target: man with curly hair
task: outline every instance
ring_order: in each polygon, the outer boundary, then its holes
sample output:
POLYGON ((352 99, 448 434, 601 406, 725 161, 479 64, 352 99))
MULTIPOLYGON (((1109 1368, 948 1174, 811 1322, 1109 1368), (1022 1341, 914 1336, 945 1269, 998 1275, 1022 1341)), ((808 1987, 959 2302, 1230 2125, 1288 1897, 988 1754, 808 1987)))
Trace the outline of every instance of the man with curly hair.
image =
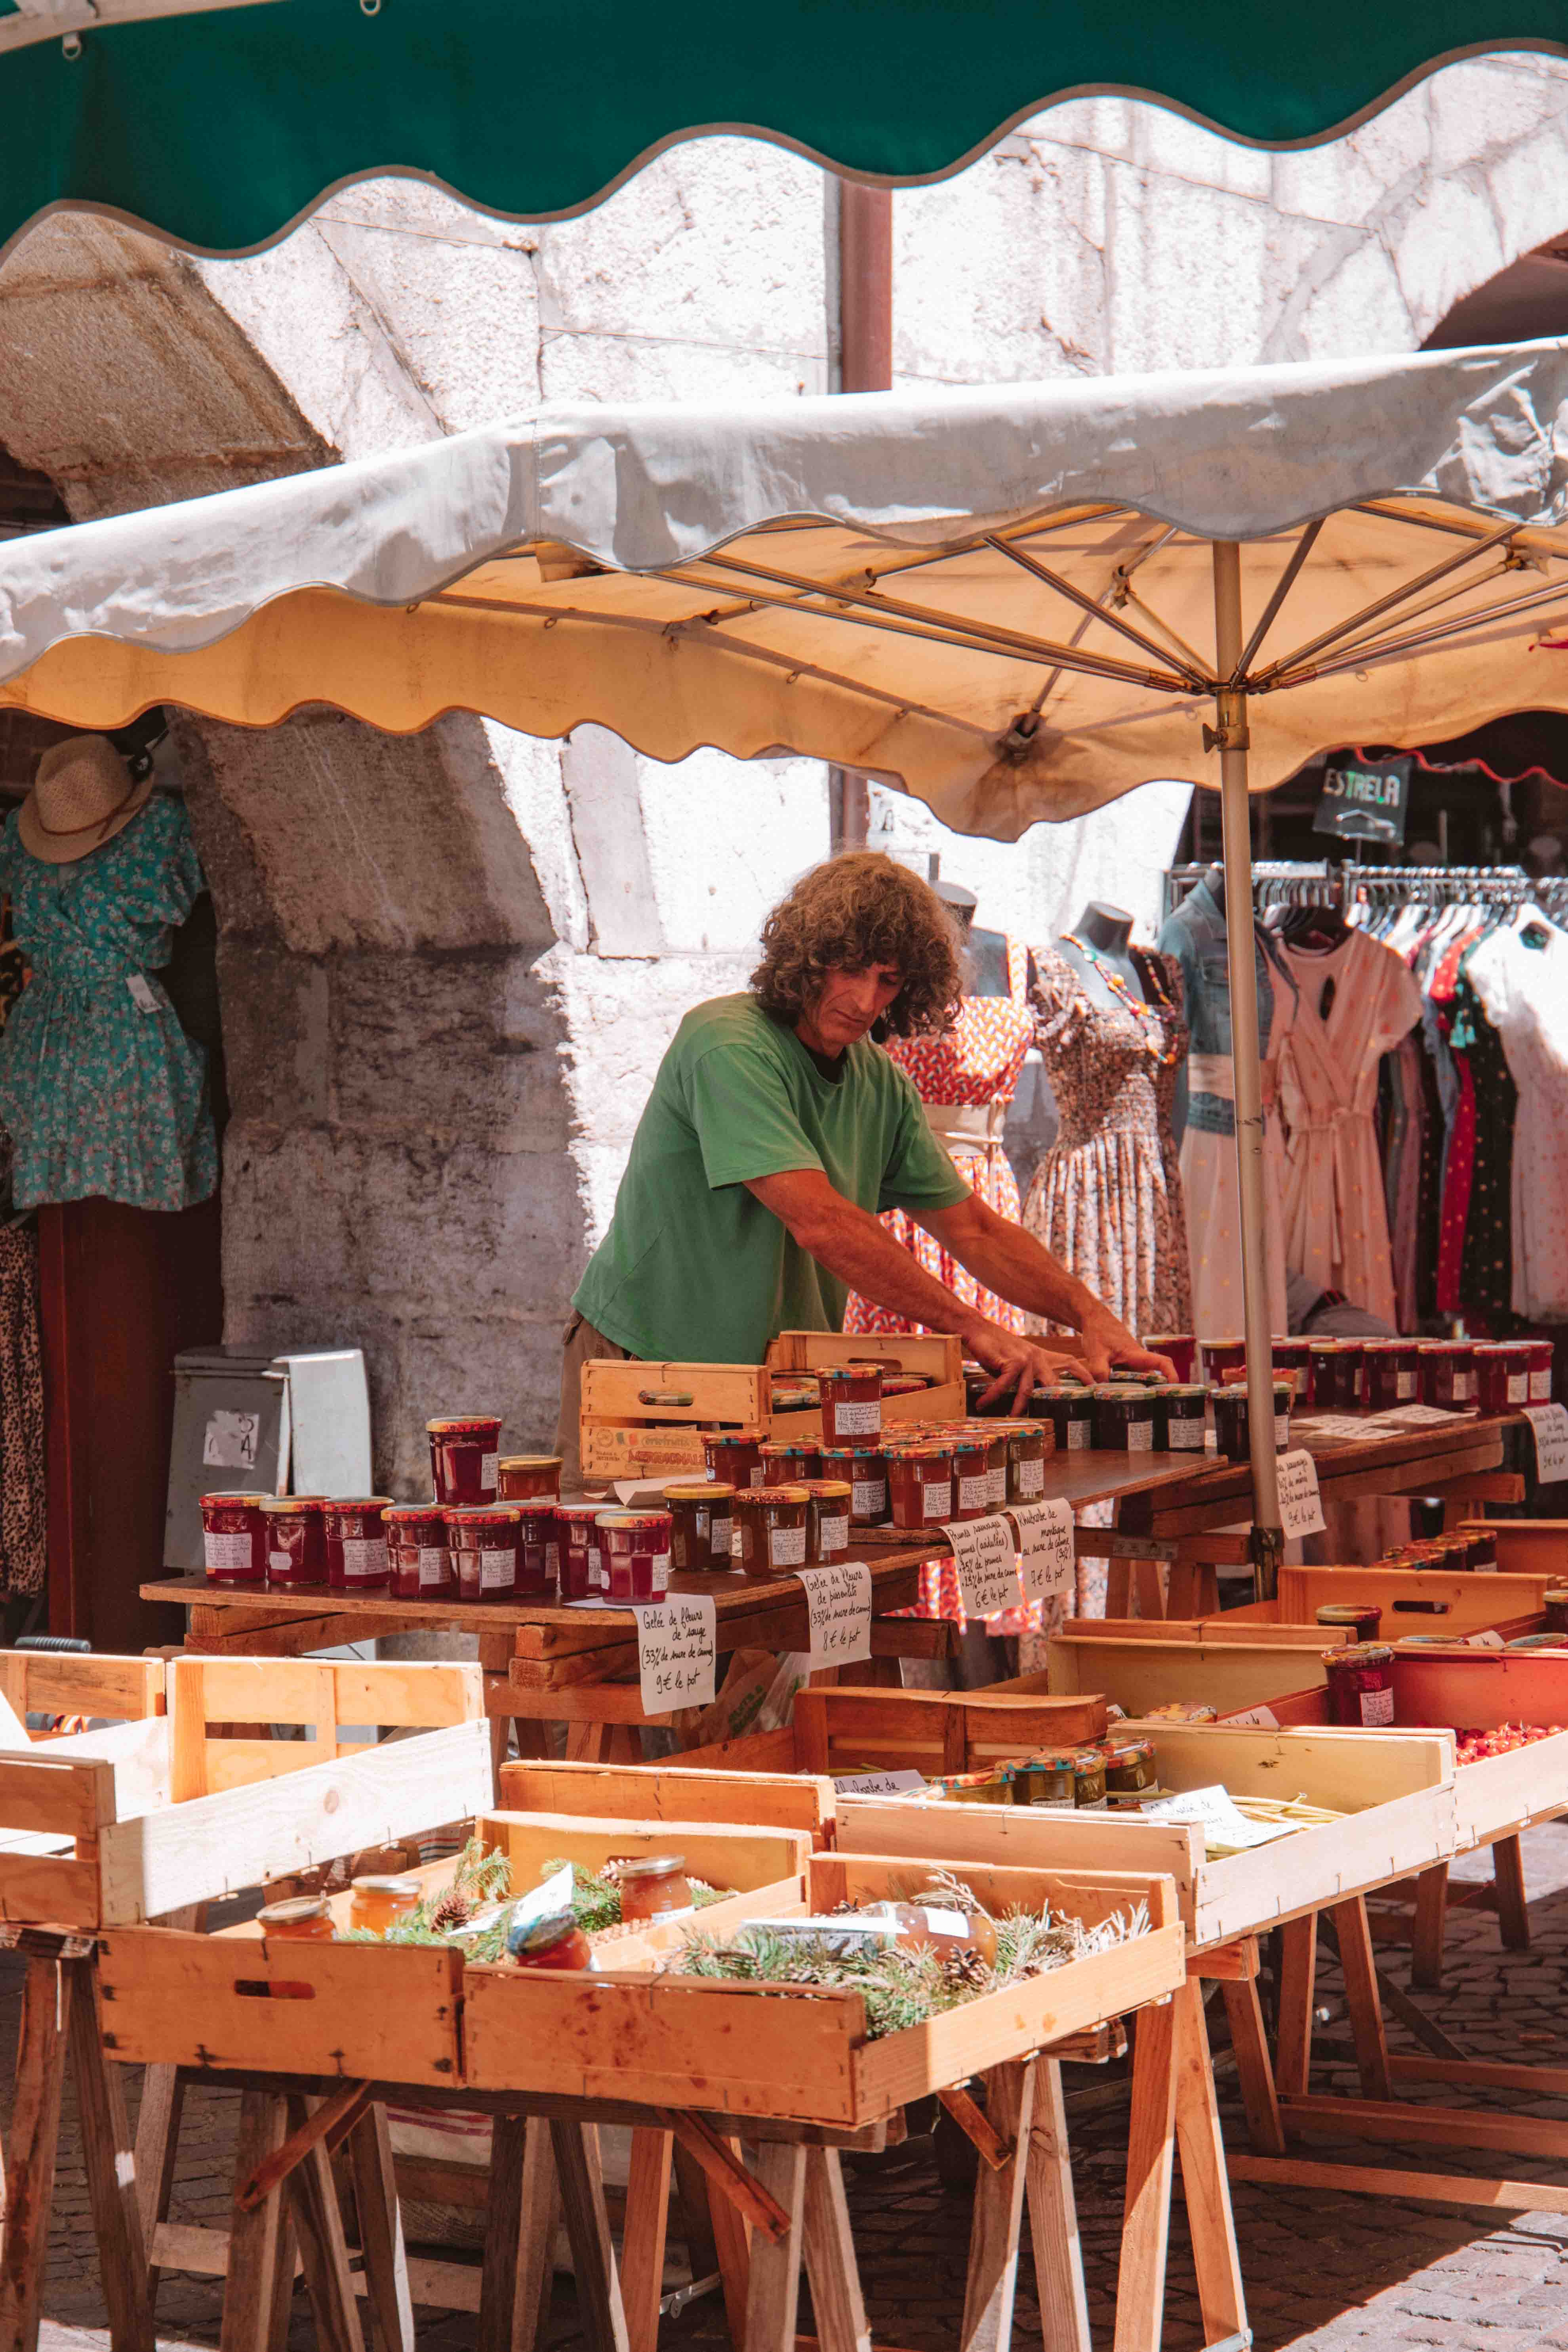
POLYGON ((1031 1387, 1070 1371, 1102 1380, 1113 1363, 1171 1371, 1034 1237, 974 1197, 930 1128, 915 1087, 876 1040, 940 1032, 951 1024, 962 991, 959 939, 950 913, 928 885, 881 854, 856 851, 811 870, 766 919, 750 992, 702 1003, 686 1015, 660 1066, 637 1128, 610 1227, 577 1286, 566 1334, 558 1447, 575 1487, 581 1363, 596 1357, 757 1363, 783 1329, 840 1329, 848 1289, 931 1330, 959 1335, 967 1353, 995 1373, 986 1399, 1010 1393, 1020 1409, 1031 1387), (1047 1346, 999 1328, 938 1283, 878 1223, 880 1211, 902 1207, 990 1292, 1080 1336, 1047 1346))

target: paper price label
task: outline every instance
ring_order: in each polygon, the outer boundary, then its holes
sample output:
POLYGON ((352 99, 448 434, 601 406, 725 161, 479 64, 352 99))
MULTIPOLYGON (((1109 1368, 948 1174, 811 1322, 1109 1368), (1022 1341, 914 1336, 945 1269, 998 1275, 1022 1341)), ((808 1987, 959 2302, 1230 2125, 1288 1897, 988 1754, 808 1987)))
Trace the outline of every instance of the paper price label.
POLYGON ((948 1524, 943 1530, 952 1544, 964 1610, 971 1615, 986 1618, 1020 1602, 1020 1588, 1013 1526, 1005 1517, 999 1515, 971 1521, 948 1524))
POLYGON ((805 1592, 810 1624, 809 1660, 812 1670, 870 1657, 871 1579, 866 1563, 847 1560, 801 1569, 795 1573, 805 1592))
POLYGON ((1274 1729, 1279 1728, 1277 1716, 1268 1705, 1260 1703, 1244 1710, 1226 1715, 1223 1719, 1226 1727, 1258 1727, 1274 1729))
POLYGON ((1009 1515, 1016 1534, 1023 1589, 1026 1600, 1031 1604, 1076 1593, 1075 1524, 1071 1506, 1059 1498, 1014 1506, 1009 1515))
POLYGON ((1325 1530, 1326 1523, 1322 1512, 1317 1474, 1311 1454, 1304 1449, 1296 1449, 1279 1458, 1278 1470, 1282 1530, 1287 1538, 1303 1537, 1325 1530))
POLYGON ((1466 1645, 1489 1649, 1502 1650, 1505 1646, 1502 1635, 1494 1629, 1485 1629, 1467 1638, 1466 1645))
POLYGON ((642 1705, 648 1714, 660 1714, 682 1707, 712 1704, 715 1693, 716 1609, 711 1595, 679 1595, 637 1605, 642 1705))
POLYGON ((897 1769, 882 1772, 833 1776, 836 1791, 841 1796, 889 1797, 924 1793, 927 1784, 920 1773, 912 1769, 897 1769))
POLYGON ((1559 1402, 1523 1407, 1524 1416, 1531 1423, 1534 1436, 1538 1478, 1542 1485, 1568 1478, 1568 1409, 1559 1402))
POLYGON ((205 1465, 229 1468, 251 1468, 256 1463, 260 1423, 258 1414, 218 1410, 208 1418, 204 1435, 203 1460, 205 1465))

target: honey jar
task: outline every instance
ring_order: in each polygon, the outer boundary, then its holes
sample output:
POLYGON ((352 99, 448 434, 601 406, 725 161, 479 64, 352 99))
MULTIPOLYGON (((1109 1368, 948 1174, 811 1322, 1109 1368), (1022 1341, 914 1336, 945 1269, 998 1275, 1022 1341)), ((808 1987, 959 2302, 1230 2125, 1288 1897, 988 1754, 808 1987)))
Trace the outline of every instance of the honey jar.
POLYGON ((420 1880, 405 1876, 373 1874, 354 1878, 351 1885, 350 1928, 383 1937, 397 1922, 409 1916, 419 1905, 423 1891, 420 1880))
POLYGON ((559 1499, 563 1461, 561 1455, 530 1454, 498 1457, 499 1500, 559 1499))
POLYGON ((616 1866, 623 1925, 638 1924, 690 1912, 694 1907, 683 1855, 676 1853, 621 1860, 616 1866))
POLYGON ((1056 1450, 1054 1423, 1026 1420, 1011 1422, 1006 1426, 1005 1501, 1012 1503, 1023 1503, 1040 1499, 1044 1495, 1046 1457, 1056 1450))
POLYGON ((662 1489, 671 1521, 671 1566, 684 1572, 732 1570, 733 1502, 735 1489, 725 1482, 710 1480, 674 1482, 662 1489))
POLYGON ((299 1897, 287 1899, 261 1907, 256 1917, 265 1938, 333 1941, 336 1931, 328 1901, 323 1897, 299 1897))

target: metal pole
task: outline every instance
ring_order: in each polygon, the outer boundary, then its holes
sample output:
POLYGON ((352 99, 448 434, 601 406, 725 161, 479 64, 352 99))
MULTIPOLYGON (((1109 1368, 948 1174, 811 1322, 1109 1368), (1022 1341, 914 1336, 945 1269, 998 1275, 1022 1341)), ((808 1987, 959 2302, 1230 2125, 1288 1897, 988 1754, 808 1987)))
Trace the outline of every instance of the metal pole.
POLYGON ((1247 698, 1244 689, 1223 683, 1238 669, 1243 649, 1239 547, 1235 541, 1215 541, 1213 546, 1218 722, 1210 740, 1219 748, 1234 1078, 1235 1118, 1254 1510, 1253 1560, 1258 1598, 1275 1599, 1282 1543, 1274 1432, 1270 1317, 1264 1247, 1263 1115, 1253 916, 1247 698))

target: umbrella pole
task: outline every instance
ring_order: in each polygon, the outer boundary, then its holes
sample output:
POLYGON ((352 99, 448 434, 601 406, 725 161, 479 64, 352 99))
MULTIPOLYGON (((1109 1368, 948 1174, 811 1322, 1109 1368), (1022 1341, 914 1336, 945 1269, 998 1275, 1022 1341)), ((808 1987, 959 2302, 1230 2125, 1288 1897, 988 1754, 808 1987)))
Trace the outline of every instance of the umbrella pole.
MULTIPOLYGON (((1219 750, 1234 1077, 1235 1118, 1254 1516, 1252 1545, 1256 1594, 1260 1601, 1276 1599, 1282 1541, 1274 1430, 1270 1320, 1264 1244, 1263 1114, 1253 915, 1247 696, 1240 688, 1221 684, 1216 693, 1217 725, 1211 739, 1219 750)), ((1238 672, 1244 649, 1238 543, 1221 541, 1213 545, 1217 677, 1224 682, 1238 672)))

